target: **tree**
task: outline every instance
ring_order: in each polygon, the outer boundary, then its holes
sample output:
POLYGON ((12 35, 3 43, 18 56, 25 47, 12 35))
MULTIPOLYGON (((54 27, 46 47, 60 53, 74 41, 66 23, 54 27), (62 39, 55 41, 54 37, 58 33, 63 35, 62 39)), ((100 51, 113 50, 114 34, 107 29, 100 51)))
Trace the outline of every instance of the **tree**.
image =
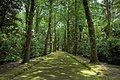
POLYGON ((105 32, 108 39, 111 35, 111 30, 112 32, 111 25, 111 10, 110 12, 111 8, 111 5, 110 0, 104 0, 105 6, 106 11, 105 9, 106 13, 107 25, 105 28, 105 32))
POLYGON ((51 33, 52 27, 52 7, 53 1, 51 0, 49 0, 49 16, 48 29, 45 41, 44 51, 44 55, 46 55, 47 54, 48 42, 50 39, 50 54, 52 50, 52 31, 51 33))
POLYGON ((98 64, 99 63, 97 55, 96 45, 95 34, 94 26, 92 21, 91 14, 89 9, 88 2, 87 0, 83 0, 83 3, 86 17, 88 26, 89 34, 90 41, 91 53, 90 62, 96 64, 98 64))
POLYGON ((70 51, 70 7, 68 2, 67 9, 67 22, 66 20, 67 24, 67 29, 66 27, 67 31, 67 37, 66 40, 67 38, 66 43, 66 47, 65 51, 68 52, 70 51))
MULTIPOLYGON (((25 43, 24 42, 23 51, 22 52, 23 55, 25 55, 23 56, 23 62, 22 63, 26 63, 29 62, 29 59, 30 59, 30 43, 31 43, 31 37, 32 37, 32 24, 33 24, 34 10, 35 9, 34 6, 35 6, 35 0, 30 0, 31 2, 29 9, 30 9, 29 13, 28 13, 28 21, 27 21, 27 24, 26 27, 27 27, 27 30, 26 30, 25 43)), ((29 1, 29 0, 28 0, 29 1)))
POLYGON ((75 26, 74 33, 75 31, 74 36, 75 34, 74 43, 73 52, 76 56, 77 52, 78 46, 78 7, 77 2, 79 1, 75 0, 75 7, 74 5, 75 9, 75 14, 74 12, 75 20, 75 26))
POLYGON ((54 21, 53 26, 54 36, 53 47, 53 51, 56 51, 57 49, 57 40, 56 27, 57 24, 56 19, 56 15, 54 13, 54 21))

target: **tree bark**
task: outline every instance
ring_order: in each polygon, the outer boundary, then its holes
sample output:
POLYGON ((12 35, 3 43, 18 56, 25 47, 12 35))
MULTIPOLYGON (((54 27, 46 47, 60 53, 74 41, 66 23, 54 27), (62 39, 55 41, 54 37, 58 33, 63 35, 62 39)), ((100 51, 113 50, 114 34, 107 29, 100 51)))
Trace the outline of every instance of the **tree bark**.
POLYGON ((73 52, 76 56, 77 54, 78 42, 78 15, 77 17, 78 13, 77 6, 78 8, 77 4, 77 0, 75 0, 75 16, 74 14, 75 18, 75 31, 74 29, 75 33, 74 43, 73 52))
POLYGON ((64 46, 63 50, 66 51, 67 41, 67 29, 66 31, 67 27, 68 26, 65 26, 64 33, 64 46))
POLYGON ((107 25, 105 28, 105 32, 108 39, 111 35, 111 31, 112 31, 111 27, 111 23, 109 22, 111 22, 111 18, 110 5, 110 0, 104 0, 105 5, 106 9, 106 13, 107 25))
POLYGON ((70 10, 69 5, 68 3, 68 7, 67 14, 68 14, 67 21, 67 37, 66 40, 67 38, 66 42, 66 46, 65 50, 66 52, 70 52, 70 10))
POLYGON ((46 55, 48 51, 47 49, 48 47, 48 41, 50 40, 50 53, 52 50, 52 34, 51 29, 52 31, 51 27, 52 29, 52 0, 49 0, 49 19, 48 28, 47 35, 45 40, 45 44, 44 55, 46 55), (51 39, 49 39, 49 38, 50 38, 51 39))
POLYGON ((84 10, 85 8, 85 13, 87 21, 89 33, 90 43, 91 51, 91 55, 90 62, 96 64, 98 64, 99 63, 97 55, 96 45, 95 34, 94 26, 92 20, 89 8, 88 3, 88 1, 87 0, 83 0, 84 10))
POLYGON ((52 51, 52 0, 49 0, 50 6, 49 17, 49 21, 50 33, 50 54, 52 51))
POLYGON ((26 25, 27 29, 26 34, 25 41, 22 53, 23 53, 24 57, 23 55, 23 62, 21 63, 25 63, 29 62, 30 56, 30 46, 32 34, 32 26, 33 22, 34 12, 35 1, 33 0, 31 0, 31 4, 30 11, 28 14, 29 14, 28 18, 27 27, 26 25))
POLYGON ((57 37, 56 28, 56 16, 54 14, 54 40, 53 47, 53 51, 56 51, 57 43, 56 45, 57 41, 57 37))

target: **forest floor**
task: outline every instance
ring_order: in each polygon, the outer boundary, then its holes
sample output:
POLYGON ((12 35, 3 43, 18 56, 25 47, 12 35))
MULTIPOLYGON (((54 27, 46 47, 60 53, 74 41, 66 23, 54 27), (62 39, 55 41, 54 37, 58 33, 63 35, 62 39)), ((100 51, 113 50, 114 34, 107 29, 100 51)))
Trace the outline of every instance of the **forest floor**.
POLYGON ((44 57, 41 57, 33 59, 27 64, 22 65, 18 62, 14 63, 11 63, 3 65, 0 66, 0 80, 120 80, 120 67, 118 66, 110 65, 103 63, 99 64, 101 65, 97 65, 89 64, 88 62, 89 60, 85 58, 81 57, 77 57, 72 55, 73 54, 66 54, 68 53, 58 51, 50 54, 44 57))

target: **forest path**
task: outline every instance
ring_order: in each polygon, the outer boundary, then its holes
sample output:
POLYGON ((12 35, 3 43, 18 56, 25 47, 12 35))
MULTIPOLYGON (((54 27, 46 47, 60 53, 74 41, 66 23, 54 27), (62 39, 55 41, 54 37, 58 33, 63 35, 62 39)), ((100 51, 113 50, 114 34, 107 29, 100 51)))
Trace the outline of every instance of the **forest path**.
POLYGON ((1 78, 0 76, 0 80, 120 80, 116 78, 111 79, 113 78, 103 75, 102 72, 103 70, 102 69, 98 69, 98 67, 93 67, 95 68, 90 70, 87 64, 84 64, 82 60, 80 59, 78 59, 74 56, 70 54, 66 54, 68 53, 57 51, 59 52, 52 53, 42 58, 43 59, 39 58, 35 59, 30 62, 33 64, 31 67, 27 68, 27 70, 25 69, 21 72, 17 73, 14 77, 13 74, 14 72, 18 72, 22 67, 16 68, 18 69, 12 69, 14 70, 10 71, 9 76, 6 74, 8 78, 1 78), (10 76, 12 75, 13 77, 10 76))
POLYGON ((88 70, 88 68, 81 64, 76 61, 69 56, 68 56, 67 52, 66 54, 63 52, 55 52, 57 53, 52 53, 48 55, 48 56, 44 58, 44 60, 33 67, 31 67, 33 68, 29 70, 14 78, 13 80, 83 80, 84 76, 81 73, 81 71, 88 70))

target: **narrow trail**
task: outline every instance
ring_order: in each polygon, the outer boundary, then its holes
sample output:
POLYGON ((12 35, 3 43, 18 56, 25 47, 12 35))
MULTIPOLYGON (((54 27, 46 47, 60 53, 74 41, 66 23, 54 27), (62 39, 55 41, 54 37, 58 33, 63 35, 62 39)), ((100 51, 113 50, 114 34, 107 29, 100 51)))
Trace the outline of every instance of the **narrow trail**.
POLYGON ((0 77, 0 80, 120 80, 116 78, 117 79, 113 79, 110 77, 101 75, 91 70, 87 67, 81 63, 80 63, 74 59, 66 53, 62 52, 54 52, 56 53, 52 53, 43 58, 43 60, 36 59, 36 64, 32 65, 32 67, 28 68, 30 69, 24 71, 19 74, 15 75, 17 76, 12 77, 12 79, 1 79, 0 77))

